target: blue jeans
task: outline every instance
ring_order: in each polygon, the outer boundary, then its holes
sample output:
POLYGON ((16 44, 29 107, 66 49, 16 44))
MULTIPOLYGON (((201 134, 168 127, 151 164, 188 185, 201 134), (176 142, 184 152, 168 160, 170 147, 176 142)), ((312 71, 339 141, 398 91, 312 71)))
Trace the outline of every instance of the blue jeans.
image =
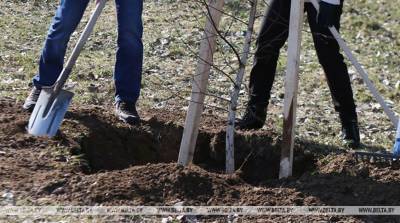
MULTIPOLYGON (((142 35, 143 31, 142 18, 143 0, 115 0, 117 12, 118 28, 118 41, 117 39, 118 48, 116 54, 116 61, 114 73, 114 78, 116 90, 115 100, 136 103, 140 93, 141 78, 143 59, 143 50, 142 35)), ((43 48, 39 64, 39 71, 33 80, 33 84, 39 89, 45 86, 49 86, 53 85, 62 71, 67 45, 71 35, 78 25, 90 0, 62 0, 58 8, 48 32, 48 35, 43 48)))

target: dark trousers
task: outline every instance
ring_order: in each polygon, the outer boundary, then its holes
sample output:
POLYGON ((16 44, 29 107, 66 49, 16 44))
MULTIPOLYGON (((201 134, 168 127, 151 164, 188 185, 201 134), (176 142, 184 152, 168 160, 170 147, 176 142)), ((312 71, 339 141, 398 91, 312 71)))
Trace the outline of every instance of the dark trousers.
MULTIPOLYGON (((270 98, 270 92, 274 81, 279 54, 280 50, 287 40, 290 15, 291 0, 272 0, 266 15, 257 43, 257 48, 255 60, 250 76, 250 99, 249 104, 257 104, 267 106, 270 98)), ((339 45, 327 28, 321 28, 317 23, 317 12, 311 3, 306 3, 305 8, 311 30, 314 43, 319 61, 325 72, 335 109, 340 114, 340 118, 344 121, 357 118, 355 105, 347 67, 342 56, 339 51, 339 45)), ((335 24, 336 28, 340 29, 340 24, 335 24)), ((343 0, 340 9, 342 11, 343 4, 343 0)))

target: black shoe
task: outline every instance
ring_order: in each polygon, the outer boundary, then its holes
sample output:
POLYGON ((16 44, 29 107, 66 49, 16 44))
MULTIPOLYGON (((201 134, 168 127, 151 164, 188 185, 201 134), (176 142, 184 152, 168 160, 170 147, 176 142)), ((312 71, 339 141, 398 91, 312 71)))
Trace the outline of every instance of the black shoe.
POLYGON ((38 100, 39 96, 42 90, 35 87, 33 87, 30 93, 26 99, 23 106, 23 109, 29 112, 31 112, 33 111, 36 104, 38 100))
POLYGON ((351 121, 342 122, 342 137, 345 144, 351 148, 355 149, 360 147, 360 140, 359 129, 357 120, 349 120, 351 121))
POLYGON ((245 113, 241 120, 239 120, 236 124, 237 128, 241 130, 254 130, 262 128, 265 122, 266 118, 266 108, 268 108, 264 105, 248 105, 246 109, 245 113))
POLYGON ((136 125, 140 122, 140 118, 136 109, 136 105, 134 103, 130 103, 121 101, 116 103, 116 107, 115 112, 117 117, 124 122, 129 124, 132 125, 136 125))

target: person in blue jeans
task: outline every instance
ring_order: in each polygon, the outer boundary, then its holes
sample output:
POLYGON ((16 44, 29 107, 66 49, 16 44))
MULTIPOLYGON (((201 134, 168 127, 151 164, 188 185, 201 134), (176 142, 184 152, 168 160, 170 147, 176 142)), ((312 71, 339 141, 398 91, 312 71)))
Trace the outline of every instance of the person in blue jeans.
MULTIPOLYGON (((143 0, 115 0, 118 24, 118 37, 117 41, 118 47, 116 54, 116 61, 114 73, 115 88, 116 88, 115 98, 116 106, 115 111, 118 118, 123 121, 130 124, 137 124, 140 119, 136 109, 136 103, 140 94, 140 90, 143 59, 143 50, 142 35, 143 31, 142 18, 143 0)), ((40 57, 38 74, 33 78, 33 87, 23 106, 25 110, 32 111, 38 99, 41 89, 53 85, 62 71, 67 47, 71 35, 77 27, 87 7, 90 0, 61 0, 60 4, 57 10, 49 29, 47 37, 40 57)))

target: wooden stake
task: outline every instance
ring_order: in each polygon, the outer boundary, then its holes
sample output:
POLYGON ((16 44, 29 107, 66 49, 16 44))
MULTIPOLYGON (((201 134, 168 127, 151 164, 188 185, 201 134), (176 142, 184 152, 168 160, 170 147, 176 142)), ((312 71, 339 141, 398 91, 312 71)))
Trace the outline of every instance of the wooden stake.
POLYGON ((285 78, 285 87, 284 110, 283 136, 281 156, 279 178, 286 178, 292 175, 293 157, 293 152, 295 132, 296 120, 297 94, 298 88, 298 78, 300 58, 301 34, 303 24, 304 6, 304 0, 293 0, 291 3, 291 11, 289 28, 288 49, 288 55, 287 70, 285 78))
POLYGON ((235 169, 234 154, 234 140, 235 120, 238 101, 240 90, 248 59, 248 57, 251 45, 252 36, 254 28, 254 24, 256 16, 257 8, 257 0, 254 0, 251 2, 252 6, 250 12, 250 16, 246 35, 244 44, 242 58, 241 56, 239 70, 235 82, 233 91, 231 95, 231 99, 229 108, 228 123, 226 133, 226 173, 230 174, 234 173, 235 169))
POLYGON ((178 160, 178 164, 186 166, 192 162, 196 143, 201 115, 203 111, 205 94, 206 93, 210 71, 216 46, 217 29, 221 20, 223 5, 224 7, 224 0, 210 0, 208 5, 210 14, 207 17, 204 35, 200 44, 199 59, 197 67, 192 86, 191 98, 185 122, 185 126, 182 138, 178 160))

